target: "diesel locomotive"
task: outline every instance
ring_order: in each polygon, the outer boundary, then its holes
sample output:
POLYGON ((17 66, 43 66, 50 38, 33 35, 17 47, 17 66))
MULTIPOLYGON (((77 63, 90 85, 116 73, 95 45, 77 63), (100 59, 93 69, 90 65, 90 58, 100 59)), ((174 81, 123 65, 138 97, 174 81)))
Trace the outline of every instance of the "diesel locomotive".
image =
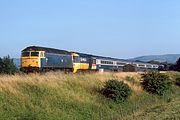
POLYGON ((159 66, 155 64, 152 64, 140 62, 135 62, 119 59, 112 58, 108 57, 98 56, 94 55, 68 51, 51 48, 42 47, 36 46, 31 46, 22 50, 21 55, 21 70, 25 72, 42 71, 52 70, 56 70, 73 71, 71 72, 75 73, 78 71, 123 71, 123 67, 127 65, 130 65, 136 68, 137 71, 153 70, 157 70, 159 66))

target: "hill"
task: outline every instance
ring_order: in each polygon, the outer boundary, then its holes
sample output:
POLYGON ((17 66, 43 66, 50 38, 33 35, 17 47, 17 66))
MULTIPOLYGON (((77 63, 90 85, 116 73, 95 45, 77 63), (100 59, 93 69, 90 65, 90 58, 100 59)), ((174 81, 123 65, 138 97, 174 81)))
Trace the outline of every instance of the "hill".
POLYGON ((137 60, 140 61, 146 62, 154 60, 154 61, 165 62, 172 63, 176 63, 176 62, 180 56, 180 54, 166 54, 164 55, 154 55, 142 56, 130 59, 130 60, 137 61, 137 60))
MULTIPOLYGON (((106 73, 102 74, 98 73, 86 74, 64 74, 57 72, 51 72, 53 73, 37 74, 18 74, 13 76, 7 75, 1 75, 0 78, 0 119, 5 120, 11 120, 13 119, 22 120, 75 120, 73 119, 81 120, 130 120, 159 119, 157 120, 166 119, 180 119, 180 96, 179 92, 180 88, 176 86, 173 87, 173 92, 167 96, 160 98, 157 96, 149 94, 142 90, 139 83, 140 77, 140 73, 106 73), (133 91, 133 94, 127 102, 117 104, 111 100, 104 97, 100 94, 100 90, 103 86, 105 81, 110 79, 118 79, 123 81, 129 85, 133 91)), ((176 74, 180 75, 179 73, 170 73, 171 77, 176 74)))

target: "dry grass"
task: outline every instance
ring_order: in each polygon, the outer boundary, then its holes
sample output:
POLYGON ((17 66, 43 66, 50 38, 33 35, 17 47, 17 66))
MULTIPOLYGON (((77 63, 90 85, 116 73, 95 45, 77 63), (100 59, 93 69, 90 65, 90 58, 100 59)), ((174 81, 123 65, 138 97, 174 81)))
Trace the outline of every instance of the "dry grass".
POLYGON ((116 75, 118 80, 120 80, 124 81, 124 83, 128 84, 131 88, 133 90, 137 93, 143 92, 142 91, 142 87, 140 86, 141 74, 143 73, 139 72, 138 73, 132 72, 124 72, 115 74, 116 75), (128 77, 133 79, 133 81, 131 81, 131 82, 127 80, 127 76, 128 77))
POLYGON ((78 103, 87 103, 91 102, 92 96, 90 95, 83 95, 87 93, 86 92, 82 93, 82 91, 87 91, 85 90, 94 91, 95 86, 103 86, 105 81, 112 79, 117 79, 123 81, 129 85, 136 93, 140 93, 142 89, 141 88, 139 84, 133 84, 130 82, 126 81, 126 76, 134 77, 136 82, 139 81, 139 73, 109 73, 107 72, 102 74, 102 73, 82 74, 66 74, 59 72, 47 72, 49 73, 37 74, 26 74, 6 75, 1 75, 0 78, 0 90, 1 92, 5 91, 13 94, 20 97, 26 97, 19 89, 19 84, 23 84, 36 85, 43 86, 41 85, 47 86, 51 88, 56 89, 67 96, 67 98, 71 99, 77 102, 78 103), (75 89, 76 91, 72 90, 75 89))
POLYGON ((125 73, 124 72, 120 73, 101 73, 83 74, 64 74, 60 72, 48 72, 50 73, 40 74, 25 74, 7 75, 1 75, 0 78, 0 91, 8 91, 14 93, 18 93, 17 90, 17 84, 21 82, 23 83, 34 84, 34 85, 39 84, 44 84, 55 88, 61 86, 62 86, 68 82, 74 82, 74 81, 81 85, 85 87, 88 87, 88 82, 91 84, 96 84, 97 81, 102 83, 110 79, 116 79, 121 80, 128 84, 133 89, 138 91, 140 89, 138 85, 135 85, 125 80, 127 76, 132 77, 134 77, 135 82, 139 82, 140 78, 140 74, 138 73, 133 73, 129 72, 125 73), (84 78, 86 78, 86 80, 79 79, 83 77, 84 78))
MULTIPOLYGON (((101 73, 73 74, 66 74, 59 72, 47 72, 49 73, 37 74, 27 74, 5 75, 0 75, 0 111, 0 115, 2 119, 17 119, 17 116, 24 120, 24 116, 28 116, 33 119, 55 119, 59 118, 64 119, 108 119, 132 119, 140 117, 144 119, 152 117, 150 116, 155 114, 148 111, 153 110, 158 106, 164 105, 173 110, 180 107, 176 107, 170 108, 170 104, 174 105, 171 101, 168 105, 161 100, 158 100, 157 97, 150 95, 143 91, 140 85, 141 73, 126 72, 116 73, 107 73, 109 72, 101 73), (129 85, 133 91, 133 94, 127 102, 120 104, 115 104, 114 102, 104 98, 104 97, 99 94, 98 90, 101 89, 106 81, 111 79, 115 79, 123 81, 129 85), (147 112, 151 114, 147 117, 143 115, 147 113, 147 112)), ((173 76, 178 74, 176 73, 167 73, 173 76)), ((175 102, 179 105, 179 96, 175 102)), ((171 110, 167 110, 170 112, 173 112, 171 110)), ((165 113, 168 111, 163 112, 165 113)))

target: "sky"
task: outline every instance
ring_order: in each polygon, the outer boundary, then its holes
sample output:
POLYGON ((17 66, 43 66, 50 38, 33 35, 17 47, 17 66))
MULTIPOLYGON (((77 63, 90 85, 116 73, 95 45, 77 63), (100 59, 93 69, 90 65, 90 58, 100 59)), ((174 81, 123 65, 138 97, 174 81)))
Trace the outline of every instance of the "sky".
POLYGON ((16 58, 20 57, 21 50, 28 46, 34 45, 61 49, 65 50, 74 51, 118 58, 131 58, 144 55, 148 55, 171 54, 180 53, 180 0, 0 0, 0 57, 5 56, 9 54, 11 57, 16 58))

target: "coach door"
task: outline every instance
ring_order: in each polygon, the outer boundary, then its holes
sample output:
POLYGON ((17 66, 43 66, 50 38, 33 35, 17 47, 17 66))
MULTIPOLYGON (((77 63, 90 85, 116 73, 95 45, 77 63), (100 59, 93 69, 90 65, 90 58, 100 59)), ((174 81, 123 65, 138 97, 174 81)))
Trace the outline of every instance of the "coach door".
POLYGON ((90 58, 90 62, 89 69, 95 70, 96 68, 96 59, 94 58, 90 58))

